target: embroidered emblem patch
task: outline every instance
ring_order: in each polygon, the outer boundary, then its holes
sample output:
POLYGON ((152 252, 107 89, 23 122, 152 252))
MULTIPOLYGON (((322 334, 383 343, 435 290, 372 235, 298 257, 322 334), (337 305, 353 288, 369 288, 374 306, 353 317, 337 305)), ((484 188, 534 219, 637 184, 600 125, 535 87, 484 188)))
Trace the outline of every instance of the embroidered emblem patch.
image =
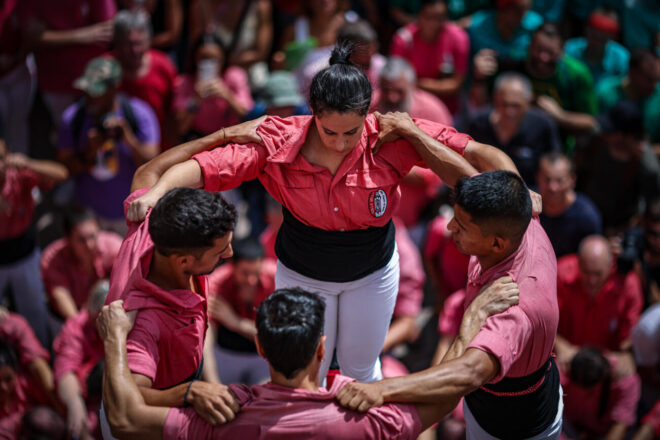
POLYGON ((381 217, 385 212, 387 208, 387 196, 384 190, 378 190, 370 193, 368 202, 369 204, 369 210, 372 215, 376 217, 381 217))

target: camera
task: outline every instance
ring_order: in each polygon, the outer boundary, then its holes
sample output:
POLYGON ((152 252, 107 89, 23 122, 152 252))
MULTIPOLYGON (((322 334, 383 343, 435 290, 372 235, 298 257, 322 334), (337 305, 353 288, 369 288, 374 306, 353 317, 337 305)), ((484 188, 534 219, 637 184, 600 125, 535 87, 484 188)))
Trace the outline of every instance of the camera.
POLYGON ((116 117, 112 112, 108 112, 100 118, 96 128, 103 137, 107 139, 112 139, 116 141, 120 140, 122 136, 121 128, 118 126, 106 127, 106 122, 110 119, 116 117))

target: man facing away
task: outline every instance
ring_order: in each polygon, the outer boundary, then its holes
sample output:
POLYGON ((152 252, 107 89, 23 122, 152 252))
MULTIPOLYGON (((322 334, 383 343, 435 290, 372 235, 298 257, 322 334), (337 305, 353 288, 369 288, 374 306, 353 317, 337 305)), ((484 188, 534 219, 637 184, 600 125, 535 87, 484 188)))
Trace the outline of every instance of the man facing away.
MULTIPOLYGON (((414 438, 449 411, 455 403, 445 402, 438 404, 392 404, 373 409, 366 414, 360 414, 342 408, 334 401, 338 390, 353 379, 338 375, 329 389, 318 387, 318 373, 325 353, 323 327, 325 305, 317 295, 297 289, 279 289, 259 305, 256 322, 258 334, 255 340, 259 353, 269 361, 271 382, 264 385, 246 386, 230 386, 243 408, 234 421, 220 426, 210 426, 190 408, 165 408, 146 405, 132 379, 128 368, 125 341, 132 324, 118 301, 105 307, 98 321, 99 329, 105 340, 106 358, 105 404, 110 423, 116 435, 146 438, 184 439, 219 438, 313 438, 317 439, 336 438, 349 439, 414 438)), ((514 283, 501 282, 488 289, 467 311, 460 334, 469 340, 476 333, 488 315, 500 312, 517 302, 518 289, 514 283)))
POLYGON ((532 220, 532 209, 527 187, 519 176, 506 171, 492 171, 462 180, 457 184, 453 219, 448 226, 460 251, 472 255, 469 267, 465 305, 479 297, 480 289, 496 278, 509 275, 520 289, 520 304, 488 319, 472 341, 457 337, 441 364, 412 375, 368 384, 348 383, 337 397, 343 406, 362 411, 385 402, 404 402, 408 401, 443 402, 465 396, 464 408, 468 439, 558 439, 561 430, 562 402, 558 370, 551 356, 558 323, 558 309, 556 287, 556 261, 552 246, 536 217, 532 220))

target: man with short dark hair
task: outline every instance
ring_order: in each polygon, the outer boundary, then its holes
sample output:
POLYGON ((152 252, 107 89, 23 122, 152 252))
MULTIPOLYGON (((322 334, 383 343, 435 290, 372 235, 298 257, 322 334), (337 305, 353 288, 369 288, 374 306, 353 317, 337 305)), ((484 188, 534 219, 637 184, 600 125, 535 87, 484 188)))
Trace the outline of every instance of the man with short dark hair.
POLYGON ((441 364, 411 375, 368 384, 350 383, 337 395, 342 405, 362 411, 385 402, 406 401, 455 402, 465 395, 464 407, 468 439, 518 438, 535 439, 559 438, 563 409, 558 370, 551 356, 559 316, 556 292, 556 261, 552 247, 537 218, 532 219, 532 206, 526 185, 519 176, 507 171, 492 171, 459 181, 455 190, 454 218, 448 226, 460 251, 473 256, 470 262, 466 292, 466 305, 478 298, 483 286, 513 279, 521 293, 519 306, 489 317, 472 342, 457 336, 441 364))
POLYGON ((543 199, 543 211, 539 216, 542 224, 553 246, 557 257, 576 252, 580 241, 588 235, 600 234, 602 229, 602 220, 599 212, 591 200, 581 193, 575 191, 576 178, 572 162, 568 157, 558 152, 544 154, 540 159, 536 179, 539 191, 543 199))
MULTIPOLYGON (((144 403, 128 372, 124 342, 132 324, 118 301, 106 307, 98 321, 100 334, 105 338, 106 360, 106 386, 104 400, 111 425, 118 434, 139 435, 143 438, 188 439, 220 438, 353 439, 412 439, 452 409, 449 402, 430 404, 393 404, 373 409, 366 414, 360 414, 341 408, 334 400, 340 388, 353 379, 339 375, 328 389, 318 387, 321 363, 325 353, 324 319, 325 305, 318 295, 295 288, 277 290, 259 306, 256 319, 257 333, 255 340, 259 352, 270 364, 271 382, 250 388, 246 386, 230 386, 243 406, 235 421, 218 427, 210 426, 190 408, 166 408, 149 406, 144 403)), ((461 335, 469 339, 476 333, 487 315, 503 311, 517 300, 517 291, 491 289, 465 313, 471 318, 461 328, 461 335)))

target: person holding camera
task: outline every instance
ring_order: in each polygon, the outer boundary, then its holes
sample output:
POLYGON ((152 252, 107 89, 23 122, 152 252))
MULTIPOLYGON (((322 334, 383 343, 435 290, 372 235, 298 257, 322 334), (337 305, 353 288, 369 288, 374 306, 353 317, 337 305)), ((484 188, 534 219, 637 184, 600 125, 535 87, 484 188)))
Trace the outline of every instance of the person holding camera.
POLYGON ((126 229, 122 208, 123 199, 128 196, 133 175, 137 167, 159 153, 160 133, 158 122, 151 108, 141 100, 118 94, 118 85, 121 79, 121 68, 116 60, 100 57, 92 60, 87 66, 83 75, 74 82, 75 87, 84 92, 84 97, 66 109, 59 127, 58 144, 58 160, 66 165, 75 180, 77 202, 92 209, 98 217, 101 227, 123 234, 126 229))

